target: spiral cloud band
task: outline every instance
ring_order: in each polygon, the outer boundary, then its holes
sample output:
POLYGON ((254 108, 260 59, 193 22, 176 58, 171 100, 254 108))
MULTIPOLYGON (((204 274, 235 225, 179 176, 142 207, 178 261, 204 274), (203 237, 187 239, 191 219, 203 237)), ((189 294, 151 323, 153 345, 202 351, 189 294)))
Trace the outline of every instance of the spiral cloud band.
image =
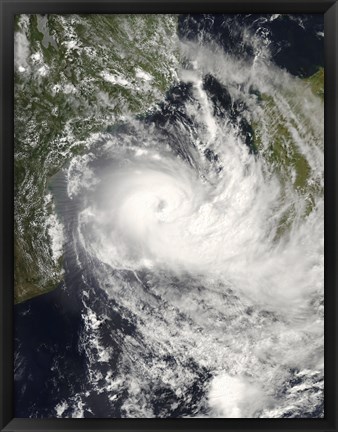
POLYGON ((263 54, 252 63, 224 53, 218 46, 184 41, 180 47, 185 63, 180 72, 179 82, 163 104, 145 119, 128 118, 111 133, 101 134, 85 156, 77 156, 71 162, 66 173, 68 198, 77 204, 70 211, 73 222, 71 234, 78 266, 82 274, 87 334, 95 330, 96 334, 84 338, 94 388, 99 389, 103 380, 113 395, 128 394, 122 405, 123 416, 140 417, 168 416, 188 403, 190 409, 178 411, 180 416, 261 417, 285 417, 292 407, 299 414, 303 406, 321 406, 323 369, 322 359, 323 229, 323 120, 322 103, 299 78, 295 78, 267 61, 263 54), (112 330, 110 336, 119 348, 118 360, 101 345, 100 326, 112 320, 112 311, 121 315, 135 330, 112 330), (99 313, 92 305, 97 301, 96 285, 103 290, 111 305, 109 311, 99 313), (119 367, 104 378, 97 371, 98 363, 111 363, 113 356, 119 367), (153 399, 157 394, 167 398, 159 408, 154 408, 153 399), (302 386, 286 384, 293 380, 302 386))

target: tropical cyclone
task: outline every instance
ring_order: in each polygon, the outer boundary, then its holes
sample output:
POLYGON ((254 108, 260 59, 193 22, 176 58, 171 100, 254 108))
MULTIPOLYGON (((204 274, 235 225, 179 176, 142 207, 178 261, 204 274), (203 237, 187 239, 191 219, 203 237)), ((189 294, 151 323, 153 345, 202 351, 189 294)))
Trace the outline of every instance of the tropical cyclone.
MULTIPOLYGON (((172 88, 161 105, 144 119, 127 118, 122 126, 93 145, 90 157, 78 157, 67 173, 67 191, 76 208, 71 215, 73 245, 79 268, 88 275, 83 285, 86 292, 85 304, 92 312, 93 280, 100 286, 123 316, 137 327, 123 339, 118 368, 113 370, 112 385, 121 386, 113 394, 123 402, 114 415, 125 417, 211 416, 230 417, 303 417, 322 416, 323 362, 323 181, 323 102, 308 84, 312 81, 298 79, 266 60, 267 52, 255 57, 254 63, 222 50, 218 44, 182 40, 180 47, 183 65, 178 72, 180 83, 172 88), (148 394, 147 388, 164 398, 156 401, 148 394), (137 356, 137 366, 129 360, 137 356), (84 184, 83 177, 91 180, 84 184)), ((90 365, 91 375, 98 372, 93 352, 88 342, 88 355, 93 355, 90 365)), ((69 406, 63 415, 68 417, 72 411, 69 406)))

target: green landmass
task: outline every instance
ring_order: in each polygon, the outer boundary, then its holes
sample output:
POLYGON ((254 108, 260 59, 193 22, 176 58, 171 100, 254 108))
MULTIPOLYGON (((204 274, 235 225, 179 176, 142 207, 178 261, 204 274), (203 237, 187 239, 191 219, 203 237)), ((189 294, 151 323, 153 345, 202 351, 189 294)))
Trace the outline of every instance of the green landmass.
POLYGON ((324 99, 324 68, 321 67, 315 74, 310 77, 305 79, 305 82, 307 82, 312 90, 314 94, 318 95, 321 99, 324 99))
MULTIPOLYGON (((316 146, 323 146, 323 123, 318 131, 313 127, 309 114, 304 111, 302 104, 307 103, 317 104, 314 112, 310 114, 315 116, 323 109, 324 89, 324 71, 321 67, 313 76, 300 80, 299 93, 294 93, 292 89, 288 92, 284 91, 283 97, 297 117, 290 120, 289 116, 284 113, 277 99, 270 95, 253 91, 262 110, 260 118, 254 118, 252 124, 254 132, 254 142, 260 154, 279 177, 282 187, 281 207, 288 202, 288 187, 292 177, 292 186, 298 194, 306 197, 307 204, 304 210, 304 217, 310 214, 313 209, 316 196, 323 194, 323 186, 319 178, 315 179, 308 161, 294 137, 295 132, 302 138, 316 146), (320 99, 319 104, 316 96, 320 99)), ((276 240, 280 239, 291 227, 295 216, 295 205, 288 205, 281 216, 276 233, 276 240)))

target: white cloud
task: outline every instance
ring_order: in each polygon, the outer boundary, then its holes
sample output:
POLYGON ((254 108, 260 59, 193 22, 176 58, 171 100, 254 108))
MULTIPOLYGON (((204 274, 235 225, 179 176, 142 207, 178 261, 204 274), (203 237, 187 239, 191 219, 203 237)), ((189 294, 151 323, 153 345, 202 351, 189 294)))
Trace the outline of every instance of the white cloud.
POLYGON ((14 60, 15 68, 22 72, 23 72, 29 69, 28 58, 30 54, 30 47, 29 42, 25 33, 21 32, 16 32, 14 38, 14 60))
POLYGON ((250 418, 257 417, 257 412, 262 410, 267 407, 270 403, 268 398, 259 385, 250 382, 249 379, 242 377, 232 377, 226 374, 221 374, 214 377, 211 383, 208 398, 209 404, 213 411, 214 417, 235 418, 250 418))

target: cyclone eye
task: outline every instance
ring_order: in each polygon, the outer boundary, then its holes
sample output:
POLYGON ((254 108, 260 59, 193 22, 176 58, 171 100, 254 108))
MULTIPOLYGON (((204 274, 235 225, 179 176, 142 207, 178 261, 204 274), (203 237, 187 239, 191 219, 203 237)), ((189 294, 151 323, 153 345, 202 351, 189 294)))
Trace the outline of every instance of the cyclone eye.
POLYGON ((167 203, 163 200, 161 199, 158 203, 157 207, 157 211, 160 212, 162 212, 165 208, 167 205, 167 203))

